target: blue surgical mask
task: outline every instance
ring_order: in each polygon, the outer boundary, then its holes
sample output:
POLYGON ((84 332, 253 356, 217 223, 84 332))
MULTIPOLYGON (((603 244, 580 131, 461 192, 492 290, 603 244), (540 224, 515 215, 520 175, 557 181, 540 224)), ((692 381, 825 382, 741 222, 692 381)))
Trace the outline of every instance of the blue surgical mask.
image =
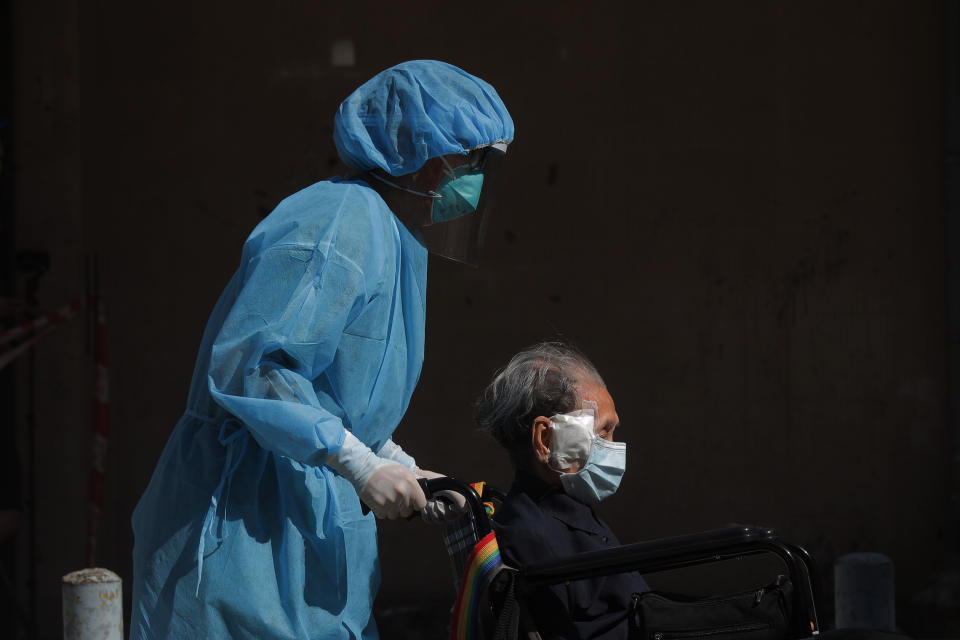
POLYGON ((550 418, 552 429, 552 449, 549 454, 548 466, 559 473, 562 486, 568 495, 586 504, 594 504, 614 494, 618 488, 625 469, 626 444, 622 442, 610 442, 595 434, 596 403, 585 401, 585 408, 568 413, 555 415, 550 418), (576 464, 582 465, 579 471, 570 473, 562 471, 576 464))
POLYGON ((617 490, 625 470, 626 452, 626 442, 611 442, 595 435, 586 464, 576 473, 560 473, 560 479, 564 490, 568 495, 585 504, 592 505, 613 495, 617 490))
POLYGON ((475 173, 469 173, 455 177, 445 176, 438 187, 437 192, 441 197, 435 199, 432 203, 432 222, 437 223, 449 221, 475 211, 478 205, 485 175, 481 172, 475 173))

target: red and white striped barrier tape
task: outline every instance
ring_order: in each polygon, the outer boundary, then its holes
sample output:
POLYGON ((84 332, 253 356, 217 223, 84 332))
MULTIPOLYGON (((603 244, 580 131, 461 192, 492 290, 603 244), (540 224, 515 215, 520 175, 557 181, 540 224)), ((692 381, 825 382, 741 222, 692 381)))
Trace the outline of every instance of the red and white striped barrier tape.
POLYGON ((35 331, 49 327, 55 327, 65 323, 86 307, 88 302, 87 298, 80 298, 56 310, 42 315, 18 326, 0 333, 0 344, 5 344, 10 341, 23 337, 35 331))
POLYGON ((19 344, 0 355, 0 371, 4 368, 11 362, 21 355, 34 345, 40 338, 53 331, 48 327, 46 331, 41 331, 34 335, 28 340, 19 344))
POLYGON ((0 346, 14 343, 0 354, 0 370, 28 350, 39 340, 70 320, 87 307, 93 307, 97 316, 95 352, 97 364, 92 443, 93 449, 89 503, 87 566, 94 566, 98 534, 99 515, 102 509, 105 468, 109 437, 108 409, 109 397, 108 372, 106 358, 106 316, 102 298, 92 296, 78 299, 67 305, 0 333, 0 346))
POLYGON ((42 337, 52 332, 52 330, 64 324, 74 317, 88 305, 88 298, 81 298, 55 311, 47 313, 6 331, 0 332, 0 346, 25 337, 27 339, 15 345, 0 353, 0 370, 25 352, 42 337))

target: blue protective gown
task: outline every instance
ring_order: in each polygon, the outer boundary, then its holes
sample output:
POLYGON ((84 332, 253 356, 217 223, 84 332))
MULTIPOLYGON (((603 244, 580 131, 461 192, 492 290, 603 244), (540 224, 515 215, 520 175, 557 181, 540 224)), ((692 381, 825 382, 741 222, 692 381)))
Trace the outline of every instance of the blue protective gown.
POLYGON ((346 428, 376 452, 391 435, 408 406, 423 361, 427 251, 398 220, 375 191, 359 181, 319 182, 287 198, 254 230, 245 243, 240 266, 217 303, 203 337, 186 410, 172 434, 132 518, 135 533, 132 638, 377 638, 371 607, 380 581, 374 515, 363 516, 355 488, 320 462, 341 446, 346 428))

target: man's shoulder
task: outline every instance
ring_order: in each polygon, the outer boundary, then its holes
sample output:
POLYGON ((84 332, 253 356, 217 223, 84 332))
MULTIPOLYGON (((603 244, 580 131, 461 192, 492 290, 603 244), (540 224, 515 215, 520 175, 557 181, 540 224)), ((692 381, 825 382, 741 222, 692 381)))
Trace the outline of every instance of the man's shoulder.
POLYGON ((516 564, 524 564, 549 559, 556 555, 553 545, 556 535, 557 521, 551 516, 543 511, 534 499, 527 493, 514 489, 507 496, 493 518, 493 525, 501 550, 505 550, 508 560, 516 564), (518 562, 521 557, 523 562, 518 562))
POLYGON ((534 500, 529 494, 514 487, 507 495, 493 517, 495 524, 512 526, 541 519, 545 516, 534 500))

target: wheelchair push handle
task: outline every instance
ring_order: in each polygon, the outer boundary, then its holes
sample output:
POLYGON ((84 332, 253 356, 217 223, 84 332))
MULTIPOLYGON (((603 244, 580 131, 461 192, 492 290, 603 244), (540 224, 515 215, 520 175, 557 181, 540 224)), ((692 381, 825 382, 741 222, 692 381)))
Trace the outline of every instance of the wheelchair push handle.
MULTIPOLYGON (((418 478, 418 483, 428 500, 434 499, 448 501, 450 500, 444 496, 435 496, 436 492, 449 491, 455 492, 463 496, 473 516, 478 534, 482 537, 491 530, 484 506, 478 493, 469 484, 448 476, 432 479, 418 478)), ((372 510, 367 504, 361 501, 361 510, 364 516, 372 510)), ((414 511, 406 520, 410 520, 420 516, 420 511, 414 511)))
POLYGON ((475 530, 479 538, 486 536, 491 530, 485 506, 476 490, 469 484, 450 476, 431 479, 421 478, 418 481, 428 500, 433 499, 445 500, 444 496, 436 496, 437 492, 448 491, 457 493, 463 497, 473 517, 475 530))

